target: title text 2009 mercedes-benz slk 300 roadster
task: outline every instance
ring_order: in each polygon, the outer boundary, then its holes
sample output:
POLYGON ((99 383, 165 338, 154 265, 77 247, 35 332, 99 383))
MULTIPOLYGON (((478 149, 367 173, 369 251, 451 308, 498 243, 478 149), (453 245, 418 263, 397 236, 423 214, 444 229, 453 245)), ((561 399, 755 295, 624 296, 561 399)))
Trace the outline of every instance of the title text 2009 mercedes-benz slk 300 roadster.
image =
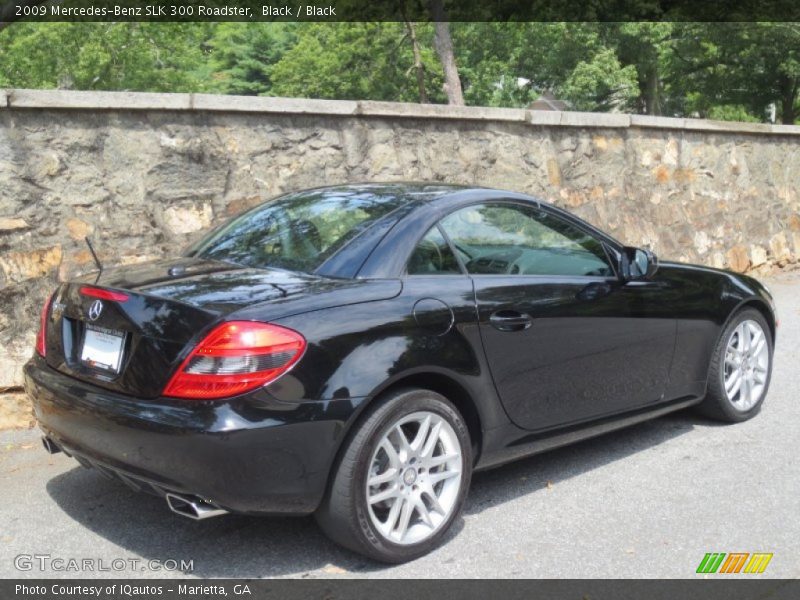
POLYGON ((459 515, 474 471, 695 405, 708 416, 735 423, 758 413, 769 387, 776 322, 773 301, 766 288, 750 277, 709 268, 658 261, 651 252, 625 246, 574 216, 529 196, 505 191, 434 184, 365 184, 314 189, 285 195, 232 219, 175 259, 109 269, 60 285, 44 305, 35 354, 25 368, 26 384, 49 451, 62 451, 141 490, 163 495, 173 511, 196 519, 225 514, 314 514, 325 532, 342 545, 381 561, 398 562, 418 557, 436 546, 459 515))

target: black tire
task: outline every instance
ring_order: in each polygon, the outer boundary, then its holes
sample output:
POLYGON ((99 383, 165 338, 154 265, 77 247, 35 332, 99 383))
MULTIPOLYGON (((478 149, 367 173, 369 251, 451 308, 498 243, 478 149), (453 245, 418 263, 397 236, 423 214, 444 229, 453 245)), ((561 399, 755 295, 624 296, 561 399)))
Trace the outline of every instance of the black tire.
POLYGON ((437 546, 460 514, 471 479, 472 467, 472 453, 469 433, 462 416, 449 401, 438 393, 418 388, 409 388, 391 392, 376 402, 351 434, 334 469, 326 496, 314 517, 324 532, 338 544, 380 562, 391 563, 402 563, 425 555, 437 546), (453 428, 460 446, 462 460, 460 488, 449 515, 428 538, 414 544, 400 544, 390 541, 379 532, 369 516, 366 493, 366 485, 373 453, 386 431, 399 420, 418 411, 429 411, 443 418, 453 428))
POLYGON ((724 422, 733 423, 745 421, 755 416, 760 410, 768 391, 771 378, 773 359, 773 341, 770 328, 765 318, 757 309, 745 308, 734 315, 730 320, 719 339, 712 355, 709 371, 707 394, 702 403, 697 408, 700 413, 710 418, 724 422), (725 352, 729 342, 739 324, 748 320, 756 321, 763 330, 767 343, 769 359, 765 384, 760 396, 753 406, 747 410, 741 410, 729 399, 725 391, 724 379, 725 375, 724 369, 725 352))

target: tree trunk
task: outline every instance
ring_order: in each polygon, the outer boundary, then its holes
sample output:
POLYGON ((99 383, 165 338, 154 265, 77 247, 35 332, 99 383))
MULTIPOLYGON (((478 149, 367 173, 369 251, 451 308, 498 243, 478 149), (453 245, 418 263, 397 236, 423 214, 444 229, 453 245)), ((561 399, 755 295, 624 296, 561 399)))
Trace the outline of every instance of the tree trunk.
POLYGON ((657 67, 652 67, 649 71, 647 75, 645 94, 645 110, 647 115, 662 115, 662 109, 660 99, 660 81, 658 75, 657 67))
POLYGON ((782 105, 782 110, 781 123, 790 125, 794 124, 796 117, 794 109, 793 103, 791 99, 783 98, 781 103, 782 105))
POLYGON ((443 67, 445 79, 444 89, 450 105, 464 106, 464 101, 461 83, 455 60, 448 22, 444 20, 445 16, 442 0, 430 0, 430 7, 435 23, 435 30, 434 45, 443 67))
POLYGON ((784 81, 784 85, 781 86, 783 91, 781 99, 781 120, 782 124, 794 124, 797 117, 795 106, 797 100, 798 86, 798 80, 789 80, 787 76, 784 81))
POLYGON ((425 86, 425 74, 419 45, 416 33, 416 28, 414 23, 406 20, 405 22, 412 45, 414 60, 414 68, 416 72, 416 76, 420 103, 427 103, 428 99, 425 86))

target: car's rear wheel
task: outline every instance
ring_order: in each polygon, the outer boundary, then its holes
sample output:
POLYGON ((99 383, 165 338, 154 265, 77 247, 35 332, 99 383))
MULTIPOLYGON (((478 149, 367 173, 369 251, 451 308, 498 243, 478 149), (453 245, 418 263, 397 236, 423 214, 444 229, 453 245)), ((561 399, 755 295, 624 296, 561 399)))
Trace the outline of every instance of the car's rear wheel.
POLYGON ((706 416, 729 422, 739 422, 751 418, 757 414, 766 395, 771 377, 773 349, 773 342, 770 329, 763 315, 755 309, 745 309, 736 314, 726 327, 716 346, 709 371, 708 394, 699 408, 706 416))
POLYGON ((472 459, 469 432, 458 410, 440 394, 423 389, 406 389, 391 393, 376 405, 351 436, 339 461, 326 497, 316 516, 321 527, 335 542, 380 561, 394 563, 404 562, 426 554, 438 545, 460 512, 471 478, 472 459))

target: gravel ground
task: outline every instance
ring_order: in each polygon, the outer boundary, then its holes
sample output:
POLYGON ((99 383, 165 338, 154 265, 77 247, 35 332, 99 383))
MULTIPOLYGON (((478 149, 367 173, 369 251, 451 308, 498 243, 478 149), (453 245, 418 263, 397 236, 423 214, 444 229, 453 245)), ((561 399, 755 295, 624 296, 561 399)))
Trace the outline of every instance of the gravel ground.
POLYGON ((332 544, 318 531, 312 518, 250 518, 230 516, 198 523, 176 517, 158 498, 136 494, 61 455, 49 456, 41 449, 36 429, 0 432, 0 577, 166 577, 393 577, 458 577, 629 578, 692 577, 705 552, 771 552, 775 554, 763 577, 800 577, 800 485, 797 443, 800 439, 800 406, 795 379, 800 358, 800 273, 794 272, 767 281, 777 298, 780 320, 772 386, 762 413, 747 423, 727 427, 684 412, 475 475, 464 516, 442 547, 427 557, 397 567, 377 566, 332 544), (103 567, 112 568, 114 558, 128 562, 123 571, 63 572, 52 567, 22 571, 15 569, 15 556, 36 554, 65 559, 101 558, 103 567), (193 571, 148 569, 147 560, 193 560, 193 571))

